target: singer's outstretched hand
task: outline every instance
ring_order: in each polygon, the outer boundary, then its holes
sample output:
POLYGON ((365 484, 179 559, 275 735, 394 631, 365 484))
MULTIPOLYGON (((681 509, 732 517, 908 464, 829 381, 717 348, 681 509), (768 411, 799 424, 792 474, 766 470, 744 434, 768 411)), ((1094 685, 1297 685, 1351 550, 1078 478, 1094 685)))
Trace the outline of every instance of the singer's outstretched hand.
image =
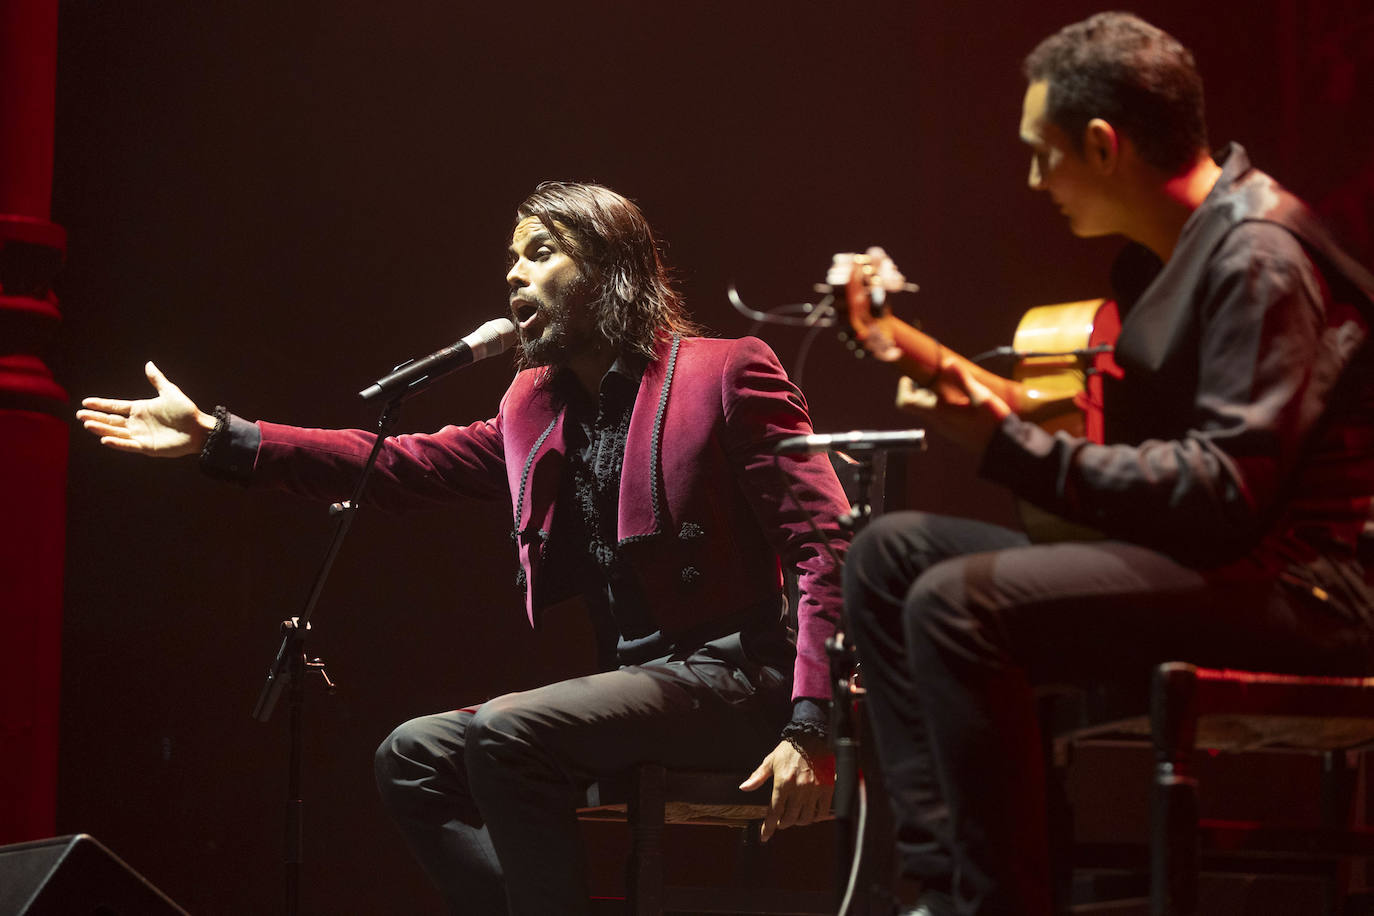
POLYGON ((102 445, 121 451, 156 457, 172 458, 199 453, 215 424, 214 416, 203 412, 149 360, 144 371, 157 393, 153 398, 132 401, 89 396, 82 401, 83 408, 76 415, 86 430, 99 437, 102 445))

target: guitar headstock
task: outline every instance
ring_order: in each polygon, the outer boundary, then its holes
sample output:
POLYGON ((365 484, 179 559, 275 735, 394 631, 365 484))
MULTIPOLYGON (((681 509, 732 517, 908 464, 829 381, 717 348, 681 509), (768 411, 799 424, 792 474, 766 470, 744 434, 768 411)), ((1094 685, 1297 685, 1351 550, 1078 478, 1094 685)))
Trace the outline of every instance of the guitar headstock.
POLYGON ((836 253, 825 279, 834 294, 836 310, 843 313, 858 342, 881 359, 891 360, 897 358, 893 346, 878 321, 887 315, 886 298, 889 293, 918 290, 917 286, 908 282, 889 255, 881 247, 873 246, 863 253, 836 253))

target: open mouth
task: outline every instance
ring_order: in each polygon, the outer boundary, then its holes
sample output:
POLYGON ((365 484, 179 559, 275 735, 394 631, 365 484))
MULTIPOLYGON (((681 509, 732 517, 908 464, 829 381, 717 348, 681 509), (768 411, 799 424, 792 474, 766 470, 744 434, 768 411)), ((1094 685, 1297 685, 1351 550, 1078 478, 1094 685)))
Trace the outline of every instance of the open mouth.
POLYGON ((538 307, 533 303, 522 300, 517 300, 514 304, 514 312, 518 325, 523 328, 532 320, 538 311, 538 307))

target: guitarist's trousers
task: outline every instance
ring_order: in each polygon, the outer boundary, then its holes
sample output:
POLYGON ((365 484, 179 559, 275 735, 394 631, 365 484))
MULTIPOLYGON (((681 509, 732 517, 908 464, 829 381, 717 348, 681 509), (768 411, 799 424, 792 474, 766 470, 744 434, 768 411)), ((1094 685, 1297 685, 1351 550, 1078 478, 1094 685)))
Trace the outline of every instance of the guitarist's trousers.
POLYGON ((1287 586, 1247 561, 1204 573, 1143 547, 1111 540, 1034 545, 1018 532, 974 521, 917 513, 893 513, 877 519, 852 545, 845 570, 846 606, 868 696, 875 741, 895 816, 900 860, 905 875, 951 892, 964 913, 1046 916, 1051 912, 1051 875, 1042 752, 1032 689, 1042 683, 1145 683, 1150 666, 1171 659, 1207 666, 1331 674, 1369 673, 1373 642, 1368 624, 1287 586))

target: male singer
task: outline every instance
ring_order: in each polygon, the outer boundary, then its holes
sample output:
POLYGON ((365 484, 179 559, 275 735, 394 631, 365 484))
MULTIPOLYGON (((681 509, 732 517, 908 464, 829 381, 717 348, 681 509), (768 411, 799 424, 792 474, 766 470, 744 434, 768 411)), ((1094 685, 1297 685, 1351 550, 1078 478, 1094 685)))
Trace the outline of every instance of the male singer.
MULTIPOLYGON (((407 722, 382 743, 376 755, 376 778, 385 804, 455 913, 580 914, 588 905, 574 809, 580 788, 597 777, 649 760, 685 767, 754 769, 746 788, 772 781, 772 804, 763 832, 809 822, 828 809, 833 772, 824 739, 828 683, 824 643, 839 613, 844 495, 825 455, 781 459, 794 499, 771 454, 777 439, 811 432, 805 401, 766 345, 758 341, 699 338, 666 274, 651 229, 634 203, 602 186, 549 182, 521 203, 510 244, 510 312, 518 326, 520 370, 491 420, 386 440, 368 498, 382 507, 400 509, 473 498, 511 500, 520 593, 533 626, 549 604, 575 594, 584 597, 597 632, 604 671, 407 722), (781 589, 779 557, 798 575, 800 594, 793 631, 781 589)), ((243 421, 222 409, 205 414, 149 362, 146 372, 158 395, 146 401, 87 398, 78 416, 109 448, 153 456, 197 455, 211 473, 330 501, 345 498, 374 439, 367 432, 311 430, 243 421)))

